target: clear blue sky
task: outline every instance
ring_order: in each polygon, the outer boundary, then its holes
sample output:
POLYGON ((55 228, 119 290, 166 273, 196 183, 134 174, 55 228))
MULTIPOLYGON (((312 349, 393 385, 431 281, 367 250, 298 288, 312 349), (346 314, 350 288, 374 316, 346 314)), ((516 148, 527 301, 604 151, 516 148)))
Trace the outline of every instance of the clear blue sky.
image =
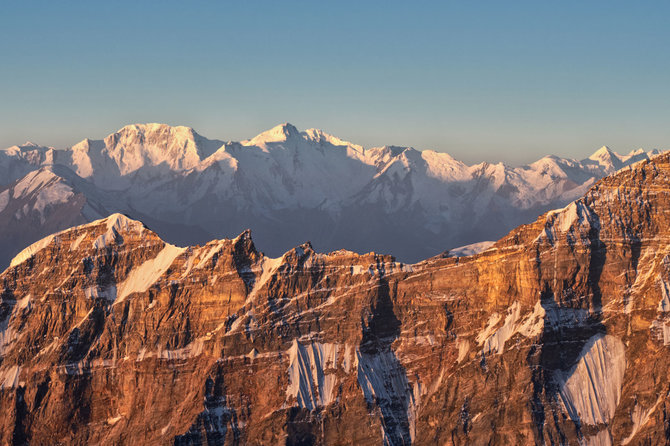
POLYGON ((206 137, 240 141, 286 120, 301 129, 316 127, 365 146, 392 144, 445 151, 464 161, 501 160, 515 164, 533 160, 547 153, 581 158, 605 144, 622 153, 635 148, 670 148, 670 3, 666 2, 362 2, 272 2, 250 1, 222 2, 145 1, 71 2, 0 2, 0 148, 28 140, 64 148, 86 137, 101 138, 130 122, 159 122, 191 126, 206 137))

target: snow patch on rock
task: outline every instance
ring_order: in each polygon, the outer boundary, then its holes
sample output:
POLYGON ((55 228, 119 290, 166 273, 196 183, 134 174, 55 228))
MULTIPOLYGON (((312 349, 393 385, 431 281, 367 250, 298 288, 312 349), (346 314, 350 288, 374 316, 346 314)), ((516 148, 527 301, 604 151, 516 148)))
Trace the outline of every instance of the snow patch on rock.
POLYGON ((633 427, 629 436, 622 441, 622 445, 626 445, 630 443, 634 438, 641 428, 645 426, 650 419, 652 413, 655 411, 662 399, 659 397, 655 404, 650 408, 646 409, 639 404, 635 404, 633 411, 631 414, 631 420, 633 423, 633 427))
POLYGON ((599 334, 590 338, 583 348, 576 365, 569 372, 556 371, 555 378, 559 385, 559 397, 564 409, 572 420, 594 425, 608 422, 612 419, 620 399, 626 365, 625 348, 623 342, 616 336, 599 334))
POLYGON ((573 244, 578 238, 585 242, 588 240, 587 237, 590 230, 599 228, 599 221, 597 215, 587 206, 581 201, 574 201, 564 208, 547 212, 546 220, 544 229, 536 239, 537 242, 546 240, 553 244, 558 241, 561 234, 565 234, 566 240, 569 244, 573 244))
POLYGON ((9 201, 9 192, 10 191, 6 190, 1 193, 0 194, 0 213, 4 210, 7 205, 9 201))
POLYGON ((107 228, 106 232, 99 236, 93 243, 93 249, 103 249, 113 242, 119 244, 123 243, 123 239, 120 233, 127 232, 141 232, 144 230, 144 226, 141 222, 131 219, 120 213, 115 213, 105 219, 96 221, 86 226, 93 226, 97 224, 105 223, 107 228))
POLYGON ((501 315, 494 313, 489 320, 485 329, 475 338, 479 345, 482 345, 482 354, 486 355, 493 354, 502 354, 504 351, 505 343, 517 333, 529 338, 541 334, 544 328, 544 322, 545 312, 539 300, 534 307, 533 312, 521 320, 521 307, 518 302, 514 302, 509 308, 503 325, 499 328, 494 330, 501 318, 501 315))
POLYGON ((449 257, 462 257, 471 256, 485 251, 491 247, 496 241, 483 241, 463 246, 451 249, 447 252, 449 257))
POLYGON ((318 407, 327 406, 335 401, 335 385, 338 379, 335 373, 337 366, 337 357, 340 346, 336 344, 324 344, 317 342, 312 342, 308 345, 304 345, 294 339, 291 347, 288 352, 289 360, 288 374, 289 378, 289 385, 286 390, 287 401, 295 400, 298 406, 309 410, 313 410, 318 407))
POLYGON ((12 259, 10 263, 10 267, 14 267, 19 265, 32 257, 38 252, 44 249, 49 246, 52 242, 56 240, 55 235, 51 235, 32 244, 23 250, 12 259))
POLYGON ((0 389, 11 388, 16 388, 19 383, 19 376, 21 371, 21 367, 17 365, 13 365, 3 371, 0 372, 0 389))
POLYGON ((380 406, 384 418, 382 427, 385 444, 395 444, 393 438, 406 437, 400 428, 402 419, 395 419, 405 415, 397 413, 394 407, 398 405, 403 407, 409 426, 409 432, 410 437, 405 440, 415 439, 415 430, 416 412, 420 402, 421 388, 417 383, 412 387, 408 380, 404 369, 392 351, 384 351, 373 354, 364 353, 356 350, 358 381, 368 404, 380 406), (395 426, 396 432, 387 432, 387 426, 395 426))
POLYGON ((148 260, 141 265, 131 271, 123 282, 119 284, 117 293, 116 302, 120 302, 126 299, 130 294, 138 292, 140 293, 145 291, 159 279, 168 269, 177 257, 187 249, 168 244, 165 244, 164 248, 157 254, 155 258, 148 260))

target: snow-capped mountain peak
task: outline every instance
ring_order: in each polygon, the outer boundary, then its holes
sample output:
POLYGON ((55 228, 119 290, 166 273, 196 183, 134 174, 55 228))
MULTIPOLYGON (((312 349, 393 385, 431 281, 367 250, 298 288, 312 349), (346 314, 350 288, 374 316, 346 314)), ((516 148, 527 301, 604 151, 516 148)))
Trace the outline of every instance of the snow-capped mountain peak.
POLYGON ((300 137, 301 135, 296 127, 289 123, 283 123, 261 133, 249 140, 242 141, 242 145, 252 145, 261 146, 268 143, 280 142, 284 142, 293 137, 300 137))
MULTIPOLYGON (((320 248, 328 250, 345 248, 361 252, 392 252, 404 261, 429 257, 452 247, 497 238, 513 227, 529 221, 548 209, 561 207, 584 193, 594 182, 620 168, 647 158, 653 154, 638 150, 622 157, 605 146, 583 161, 549 156, 523 167, 485 163, 469 166, 445 153, 416 150, 410 147, 386 146, 366 149, 314 128, 302 132, 286 122, 240 143, 206 139, 188 127, 153 124, 131 124, 100 140, 86 139, 66 150, 54 150, 33 145, 0 152, 0 222, 6 221, 27 238, 20 240, 23 247, 45 234, 74 223, 79 224, 113 212, 123 212, 146 222, 175 244, 193 244, 215 237, 228 237, 249 226, 274 256, 308 237, 320 248), (47 177, 27 174, 50 165, 64 181, 42 182, 47 177), (38 192, 13 195, 17 183, 26 190, 38 192), (23 230, 30 221, 35 222, 32 232, 23 230)), ((0 260, 15 252, 18 237, 0 233, 0 260)))
POLYGON ((304 131, 303 134, 308 140, 322 144, 322 143, 326 143, 330 144, 334 146, 346 146, 361 154, 365 153, 365 149, 361 146, 339 138, 333 135, 327 133, 319 129, 312 128, 304 131))

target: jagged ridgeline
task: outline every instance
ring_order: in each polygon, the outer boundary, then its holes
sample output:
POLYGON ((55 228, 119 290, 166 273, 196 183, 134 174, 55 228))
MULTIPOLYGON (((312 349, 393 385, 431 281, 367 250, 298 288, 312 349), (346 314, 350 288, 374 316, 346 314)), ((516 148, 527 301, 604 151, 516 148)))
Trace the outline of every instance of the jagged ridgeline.
POLYGON ((0 151, 0 270, 24 247, 52 233, 121 212, 148 225, 166 241, 179 245, 202 244, 214 238, 234 237, 248 227, 254 231, 254 239, 269 255, 276 256, 309 239, 322 251, 346 248, 358 252, 392 252, 401 261, 416 262, 456 247, 499 238, 520 224, 531 222, 547 210, 564 206, 582 195, 599 178, 653 155, 640 150, 621 156, 604 147, 583 161, 548 156, 530 165, 518 167, 485 163, 468 166, 445 153, 392 146, 367 149, 312 128, 303 132, 286 123, 241 142, 225 142, 202 137, 190 128, 153 124, 129 125, 101 140, 85 140, 64 151, 28 144, 0 151))
POLYGON ((305 243, 276 258, 259 253, 247 231, 237 237, 184 248, 169 245, 142 223, 118 214, 54 234, 21 252, 0 277, 0 444, 373 444, 663 444, 669 441, 670 381, 670 159, 666 153, 597 182, 582 198, 513 231, 481 253, 464 257, 439 256, 414 264, 399 263, 389 256, 338 251, 322 255, 305 243))

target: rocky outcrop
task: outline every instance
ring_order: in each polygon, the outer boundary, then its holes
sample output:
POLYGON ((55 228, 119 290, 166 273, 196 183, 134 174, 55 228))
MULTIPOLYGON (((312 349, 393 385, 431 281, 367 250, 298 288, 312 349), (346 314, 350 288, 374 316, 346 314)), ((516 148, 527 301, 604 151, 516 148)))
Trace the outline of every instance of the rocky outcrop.
POLYGON ((142 224, 119 214, 49 236, 20 253, 0 278, 0 403, 4 409, 0 422, 0 442, 19 444, 392 444, 662 444, 669 441, 670 299, 670 155, 664 155, 597 182, 582 199, 518 228, 478 255, 463 257, 438 256, 409 266, 389 256, 338 251, 320 255, 308 242, 272 259, 257 250, 248 231, 233 239, 184 248, 169 245, 142 224))

